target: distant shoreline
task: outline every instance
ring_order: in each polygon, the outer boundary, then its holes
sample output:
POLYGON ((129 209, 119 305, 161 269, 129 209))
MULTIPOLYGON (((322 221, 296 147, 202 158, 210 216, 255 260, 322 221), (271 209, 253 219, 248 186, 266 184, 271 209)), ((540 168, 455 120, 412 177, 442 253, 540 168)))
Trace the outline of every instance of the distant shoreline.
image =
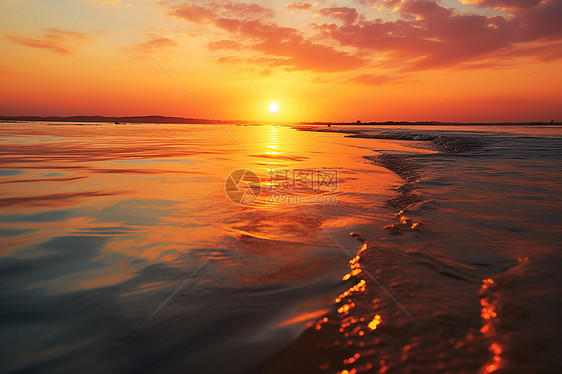
POLYGON ((0 121, 41 122, 98 122, 141 123, 163 123, 170 124, 174 123, 179 124, 235 124, 239 123, 244 124, 251 123, 248 121, 233 121, 229 120, 225 121, 220 121, 190 118, 177 117, 157 116, 133 116, 115 117, 99 116, 95 115, 93 116, 0 116, 0 121))
MULTIPOLYGON (((0 116, 0 122, 104 122, 124 124, 127 123, 151 123, 176 124, 260 124, 260 121, 234 120, 216 120, 179 117, 157 116, 132 116, 118 117, 98 116, 0 116)), ((499 122, 450 122, 428 121, 393 121, 371 122, 304 122, 285 122, 280 124, 287 125, 346 126, 394 126, 398 125, 403 126, 441 126, 445 125, 466 126, 476 126, 480 125, 485 126, 543 126, 547 125, 560 126, 562 122, 499 122)), ((262 122, 262 124, 270 123, 270 121, 262 122)))
POLYGON ((354 122, 350 123, 332 122, 303 122, 295 123, 300 125, 333 126, 386 126, 384 125, 393 126, 399 125, 402 126, 445 126, 449 125, 456 126, 543 126, 548 125, 557 126, 561 126, 562 122, 483 122, 449 122, 427 121, 416 121, 412 122, 408 121, 385 121, 383 122, 359 122, 361 123, 354 122))

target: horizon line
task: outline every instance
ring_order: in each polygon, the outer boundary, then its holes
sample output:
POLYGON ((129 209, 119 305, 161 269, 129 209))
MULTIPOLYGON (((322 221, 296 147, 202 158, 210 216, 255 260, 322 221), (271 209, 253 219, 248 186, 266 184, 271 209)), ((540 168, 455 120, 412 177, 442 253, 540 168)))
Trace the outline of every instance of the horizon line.
MULTIPOLYGON (((6 122, 13 121, 40 122, 40 121, 69 122, 79 121, 86 122, 123 122, 146 123, 189 124, 268 124, 273 121, 253 120, 222 120, 204 119, 192 117, 187 117, 156 115, 138 115, 116 116, 92 115, 72 115, 68 116, 52 115, 22 115, 10 116, 0 115, 0 121, 6 122), (190 122, 174 122, 170 120, 188 121, 190 122), (134 121, 132 120, 142 120, 146 121, 134 121)), ((474 125, 481 124, 490 125, 494 124, 499 125, 562 125, 562 122, 548 121, 522 121, 518 122, 506 121, 476 121, 472 122, 462 121, 418 121, 396 120, 369 121, 356 121, 352 122, 336 121, 279 121, 278 124, 305 124, 314 125, 333 124, 356 125, 381 124, 437 124, 474 125)))

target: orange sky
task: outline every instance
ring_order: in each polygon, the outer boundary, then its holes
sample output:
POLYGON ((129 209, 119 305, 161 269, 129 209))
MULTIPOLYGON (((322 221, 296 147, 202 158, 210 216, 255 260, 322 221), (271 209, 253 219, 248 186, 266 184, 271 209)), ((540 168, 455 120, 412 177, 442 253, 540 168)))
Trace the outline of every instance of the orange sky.
POLYGON ((162 115, 205 118, 209 117, 154 61, 160 64, 216 118, 267 121, 384 121, 389 120, 430 121, 562 121, 562 0, 362 0, 302 2, 298 3, 274 0, 254 1, 56 0, 0 0, 0 67, 1 85, 0 115, 162 115), (403 66, 356 115, 351 115, 399 66, 403 66), (282 110, 275 114, 268 112, 269 102, 278 102, 282 110))

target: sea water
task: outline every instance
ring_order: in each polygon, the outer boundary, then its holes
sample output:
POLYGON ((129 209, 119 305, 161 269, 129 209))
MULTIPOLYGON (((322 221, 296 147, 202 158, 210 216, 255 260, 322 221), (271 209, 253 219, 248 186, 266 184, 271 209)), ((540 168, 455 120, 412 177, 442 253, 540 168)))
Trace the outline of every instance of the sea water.
MULTIPOLYGON (((558 331, 562 305, 560 269, 562 165, 562 132, 559 127, 451 126, 398 126, 345 128, 217 125, 117 125, 101 123, 1 123, 0 128, 0 280, 0 359, 2 372, 185 372, 210 373, 276 372, 339 373, 372 372, 559 372, 560 338, 558 331), (229 192, 228 178, 237 170, 257 175, 260 194, 242 202, 229 192)), ((245 191, 257 192, 255 184, 245 191)))

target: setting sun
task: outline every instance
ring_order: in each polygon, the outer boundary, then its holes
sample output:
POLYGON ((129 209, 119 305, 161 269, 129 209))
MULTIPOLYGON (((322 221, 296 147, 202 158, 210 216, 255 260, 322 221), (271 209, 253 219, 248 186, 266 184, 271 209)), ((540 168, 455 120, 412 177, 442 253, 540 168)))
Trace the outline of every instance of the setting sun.
POLYGON ((279 111, 279 107, 278 103, 277 103, 274 102, 269 104, 269 111, 273 113, 277 113, 279 111))

